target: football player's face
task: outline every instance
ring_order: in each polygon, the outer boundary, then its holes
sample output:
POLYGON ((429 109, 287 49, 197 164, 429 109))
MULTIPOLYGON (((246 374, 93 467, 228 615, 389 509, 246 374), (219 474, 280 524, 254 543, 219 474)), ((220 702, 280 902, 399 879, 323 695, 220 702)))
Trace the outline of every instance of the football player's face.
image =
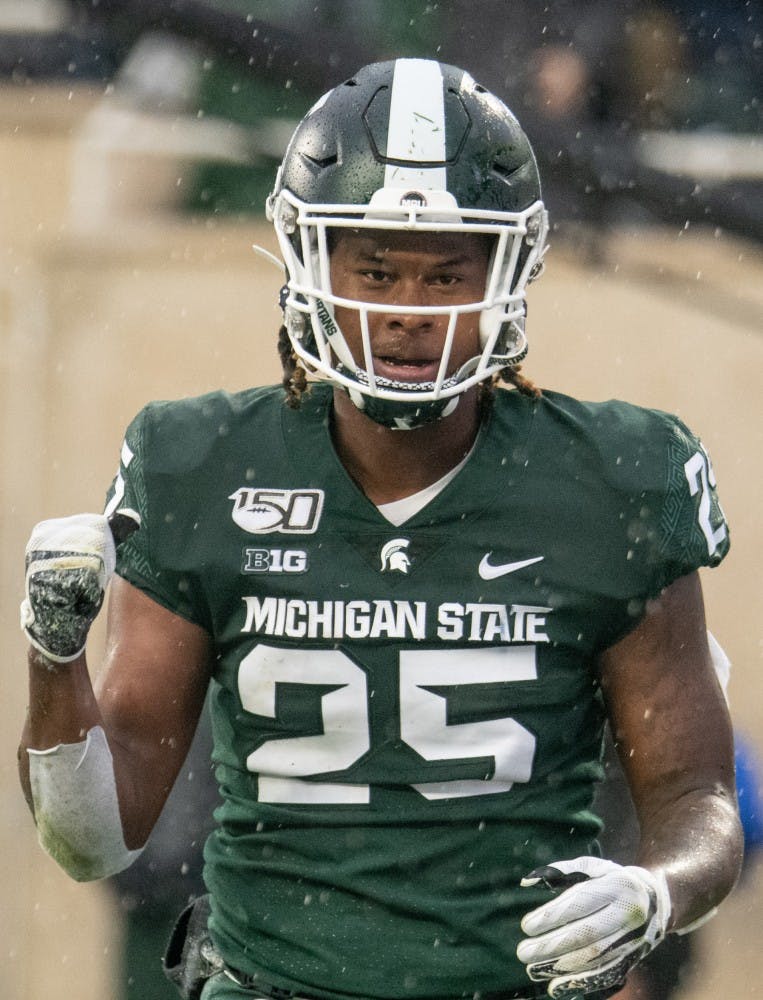
MULTIPOLYGON (((369 312, 368 319, 375 374, 392 380, 417 382, 434 381, 437 376, 449 322, 449 306, 480 301, 484 298, 491 245, 490 237, 461 233, 421 233, 375 230, 360 231, 340 230, 331 252, 331 290, 340 297, 377 304, 443 307, 443 313, 430 314, 369 312)), ((451 375, 469 359, 480 353, 479 332, 479 311, 459 315, 446 375, 451 375)), ((358 366, 365 367, 359 312, 354 308, 335 306, 335 318, 358 366)))

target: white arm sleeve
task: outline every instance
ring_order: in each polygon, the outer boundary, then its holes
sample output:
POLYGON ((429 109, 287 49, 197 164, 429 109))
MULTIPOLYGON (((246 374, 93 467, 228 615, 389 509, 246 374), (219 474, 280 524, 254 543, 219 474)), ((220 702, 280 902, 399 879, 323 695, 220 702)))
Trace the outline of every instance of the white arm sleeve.
POLYGON ((710 650, 712 663, 725 696, 728 698, 728 688, 730 677, 731 667, 731 663, 726 653, 712 633, 708 629, 707 634, 708 645, 710 650))
POLYGON ((90 729, 84 741, 74 744, 62 744, 47 750, 29 749, 30 779, 36 825, 41 845, 66 873, 78 881, 88 881, 107 877, 127 868, 140 854, 142 849, 130 850, 125 846, 118 802, 112 755, 103 729, 98 726, 90 729))

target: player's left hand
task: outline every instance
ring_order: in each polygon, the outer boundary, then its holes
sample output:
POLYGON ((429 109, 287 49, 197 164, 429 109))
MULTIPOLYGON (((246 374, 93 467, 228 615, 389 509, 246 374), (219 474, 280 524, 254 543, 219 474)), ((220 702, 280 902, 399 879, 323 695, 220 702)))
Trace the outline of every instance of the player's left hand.
POLYGON ((536 869, 520 881, 522 886, 545 886, 560 895, 525 915, 520 925, 528 937, 519 943, 516 953, 533 981, 548 981, 547 993, 555 1000, 610 989, 622 984, 629 970, 656 946, 665 936, 672 907, 665 876, 634 866, 621 866, 613 862, 593 857, 581 857, 536 869))

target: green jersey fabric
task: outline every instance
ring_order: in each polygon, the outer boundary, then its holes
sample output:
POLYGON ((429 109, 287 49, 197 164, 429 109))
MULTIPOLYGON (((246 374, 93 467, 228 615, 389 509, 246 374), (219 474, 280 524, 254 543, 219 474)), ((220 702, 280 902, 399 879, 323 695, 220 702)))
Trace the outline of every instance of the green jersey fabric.
POLYGON ((531 989, 515 953, 521 915, 544 899, 544 890, 519 888, 520 877, 540 864, 594 852, 599 823, 589 807, 598 777, 603 710, 593 665, 597 655, 637 625, 647 600, 676 578, 724 557, 729 540, 708 457, 698 440, 675 417, 617 402, 583 403, 550 391, 537 401, 515 392, 497 391, 468 462, 434 500, 397 528, 360 492, 339 461, 330 439, 331 388, 318 384, 295 411, 285 407, 281 389, 266 388, 147 406, 130 426, 110 504, 137 508, 143 526, 119 552, 118 573, 162 605, 209 631, 217 653, 212 695, 215 759, 223 801, 206 848, 205 878, 213 898, 212 935, 229 965, 274 987, 319 997, 446 998, 531 989))

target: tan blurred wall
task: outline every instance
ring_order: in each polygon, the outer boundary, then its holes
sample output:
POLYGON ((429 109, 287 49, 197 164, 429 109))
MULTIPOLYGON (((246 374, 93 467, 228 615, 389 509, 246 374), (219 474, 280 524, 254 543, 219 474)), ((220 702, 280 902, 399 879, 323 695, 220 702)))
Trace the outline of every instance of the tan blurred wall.
MULTIPOLYGON (((5 1000, 39 1000, 73 991, 79 1000, 105 1000, 118 996, 110 981, 111 962, 118 946, 118 926, 104 886, 73 884, 41 853, 15 777, 15 748, 26 704, 23 648, 17 624, 25 540, 38 518, 98 508, 116 465, 124 426, 144 401, 275 380, 278 376, 275 345, 279 274, 250 251, 252 241, 274 248, 270 232, 258 226, 182 221, 157 207, 184 167, 145 154, 137 158, 94 150, 90 169, 85 127, 100 100, 86 90, 0 89, 0 225, 4 237, 0 266, 0 618, 8 662, 3 671, 0 707, 0 993, 5 1000), (135 212, 142 184, 149 213, 135 212), (108 192, 95 187, 116 176, 120 178, 108 192), (129 189, 129 212, 119 195, 129 189)), ((710 450, 732 532, 732 554, 720 569, 704 575, 709 623, 735 663, 731 691, 735 720, 753 736, 763 731, 763 691, 760 678, 763 607, 758 575, 763 489, 759 384, 762 367, 763 261, 757 248, 690 231, 620 234, 609 241, 604 264, 587 268, 576 246, 551 247, 546 274, 530 294, 528 373, 541 384, 595 400, 615 396, 677 412, 701 435, 710 450)), ((754 870, 702 936, 706 949, 701 976, 684 1000, 716 1000, 720 996, 746 997, 763 988, 757 965, 763 911, 761 869, 754 870)))

